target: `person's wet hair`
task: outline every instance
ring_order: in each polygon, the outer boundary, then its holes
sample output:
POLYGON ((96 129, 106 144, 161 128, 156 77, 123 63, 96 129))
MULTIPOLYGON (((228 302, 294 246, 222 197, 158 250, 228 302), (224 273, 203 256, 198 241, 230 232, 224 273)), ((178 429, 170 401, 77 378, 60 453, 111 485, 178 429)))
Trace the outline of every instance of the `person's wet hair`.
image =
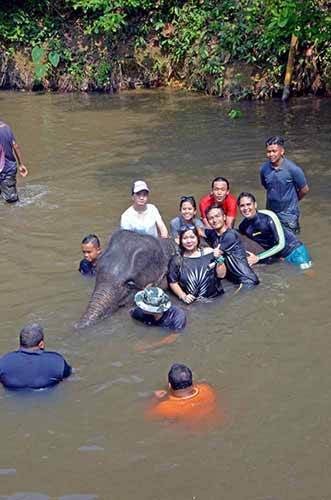
POLYGON ((199 249, 201 241, 197 228, 194 224, 187 224, 182 226, 181 225, 179 232, 179 242, 180 252, 183 254, 185 251, 185 249, 182 244, 183 236, 184 236, 186 232, 191 231, 193 232, 197 239, 197 245, 199 249))
POLYGON ((86 236, 85 236, 81 243, 84 245, 85 244, 91 243, 96 247, 100 247, 100 241, 98 237, 94 234, 90 234, 86 236))
POLYGON ((219 205, 215 204, 208 206, 207 209, 205 211, 206 218, 208 219, 208 215, 211 210, 216 209, 220 210, 222 213, 224 217, 224 210, 219 205))
POLYGON ((231 189, 230 188, 229 181, 225 178, 221 176, 217 176, 219 177, 214 178, 211 185, 213 189, 215 182, 225 182, 227 186, 227 190, 231 189))
POLYGON ((283 147, 284 147, 285 141, 285 139, 281 136, 271 136, 273 137, 269 137, 266 141, 265 146, 277 145, 283 147))
POLYGON ((44 339, 44 335, 43 328, 38 324, 28 324, 21 329, 20 334, 20 346, 24 348, 29 348, 36 347, 44 339))
POLYGON ((195 199, 193 196, 183 196, 180 198, 180 202, 179 209, 181 210, 183 203, 187 202, 191 203, 191 204, 196 211, 197 207, 195 199))
POLYGON ((245 197, 249 198, 253 203, 256 203, 256 199, 255 197, 252 193, 246 192, 241 192, 237 198, 237 206, 241 205, 240 204, 241 199, 245 197))
POLYGON ((173 364, 170 369, 168 376, 168 380, 170 385, 173 390, 177 390, 184 389, 189 387, 193 385, 193 380, 192 371, 187 366, 180 364, 173 364))

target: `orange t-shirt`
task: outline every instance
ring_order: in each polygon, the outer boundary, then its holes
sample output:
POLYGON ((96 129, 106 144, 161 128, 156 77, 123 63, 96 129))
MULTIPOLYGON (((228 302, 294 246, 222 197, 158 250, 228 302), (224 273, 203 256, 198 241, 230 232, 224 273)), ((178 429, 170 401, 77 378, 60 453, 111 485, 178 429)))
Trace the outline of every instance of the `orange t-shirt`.
POLYGON ((146 411, 145 416, 148 419, 153 420, 160 419, 175 420, 181 422, 190 424, 209 423, 218 421, 220 419, 221 415, 218 409, 216 398, 216 394, 212 387, 207 384, 194 384, 195 393, 190 396, 184 398, 180 398, 170 394, 163 400, 154 405, 146 411))

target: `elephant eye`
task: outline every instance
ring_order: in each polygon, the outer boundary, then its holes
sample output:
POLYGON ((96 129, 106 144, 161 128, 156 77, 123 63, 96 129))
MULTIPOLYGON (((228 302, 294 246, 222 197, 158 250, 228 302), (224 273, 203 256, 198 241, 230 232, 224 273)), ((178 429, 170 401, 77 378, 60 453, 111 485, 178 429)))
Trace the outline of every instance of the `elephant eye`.
POLYGON ((126 284, 127 288, 132 289, 137 289, 137 286, 133 280, 130 280, 126 282, 126 284))

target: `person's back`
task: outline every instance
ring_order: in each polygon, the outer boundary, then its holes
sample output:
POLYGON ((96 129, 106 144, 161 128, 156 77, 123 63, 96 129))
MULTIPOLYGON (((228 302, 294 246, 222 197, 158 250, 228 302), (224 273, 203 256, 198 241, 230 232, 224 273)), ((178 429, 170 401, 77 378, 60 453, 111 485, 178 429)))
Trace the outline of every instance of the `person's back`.
POLYGON ((152 406, 147 409, 144 416, 148 420, 164 420, 171 421, 183 424, 188 428, 195 431, 207 430, 222 422, 223 416, 218 405, 216 394, 214 390, 210 385, 203 383, 193 385, 192 374, 191 370, 185 365, 173 364, 168 374, 169 387, 168 391, 156 391, 155 395, 159 398, 159 402, 153 402, 152 406))
POLYGON ((53 386, 71 374, 71 368, 60 354, 50 351, 46 351, 45 348, 43 328, 38 323, 24 326, 20 333, 20 346, 18 350, 4 355, 0 360, 0 381, 7 389, 39 389, 53 386))
POLYGON ((161 401, 153 408, 149 411, 147 416, 152 419, 163 418, 173 420, 178 420, 188 422, 197 422, 212 416, 216 409, 216 395, 212 387, 207 384, 197 384, 193 386, 194 392, 191 396, 184 398, 179 398, 169 393, 165 399, 166 400, 161 401))
POLYGON ((0 381, 6 387, 12 389, 22 389, 24 388, 37 389, 49 387, 55 385, 66 377, 70 375, 71 371, 69 366, 61 355, 55 352, 47 351, 43 350, 31 351, 23 349, 18 350, 4 355, 0 360, 0 381))

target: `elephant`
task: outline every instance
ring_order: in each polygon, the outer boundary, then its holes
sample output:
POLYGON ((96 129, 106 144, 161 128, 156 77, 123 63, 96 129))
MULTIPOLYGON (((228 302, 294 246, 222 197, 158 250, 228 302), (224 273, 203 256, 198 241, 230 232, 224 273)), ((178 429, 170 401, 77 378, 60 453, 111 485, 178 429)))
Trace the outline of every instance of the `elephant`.
POLYGON ((132 304, 135 293, 148 285, 166 288, 167 284, 166 276, 170 259, 176 252, 176 245, 174 241, 169 239, 157 239, 152 236, 125 230, 117 230, 112 235, 106 249, 98 259, 95 288, 85 312, 77 326, 81 328, 90 326, 100 319, 113 314, 119 307, 132 304))
MULTIPOLYGON (((170 239, 157 239, 152 236, 141 234, 131 231, 119 229, 113 233, 106 249, 98 259, 95 287, 85 312, 77 325, 78 329, 91 326, 99 320, 107 316, 111 316, 119 307, 132 304, 136 292, 143 289, 148 285, 153 286, 167 287, 167 274, 169 261, 178 251, 176 243, 170 239)), ((241 236, 247 249, 255 253, 260 253, 263 249, 253 241, 241 236)))

